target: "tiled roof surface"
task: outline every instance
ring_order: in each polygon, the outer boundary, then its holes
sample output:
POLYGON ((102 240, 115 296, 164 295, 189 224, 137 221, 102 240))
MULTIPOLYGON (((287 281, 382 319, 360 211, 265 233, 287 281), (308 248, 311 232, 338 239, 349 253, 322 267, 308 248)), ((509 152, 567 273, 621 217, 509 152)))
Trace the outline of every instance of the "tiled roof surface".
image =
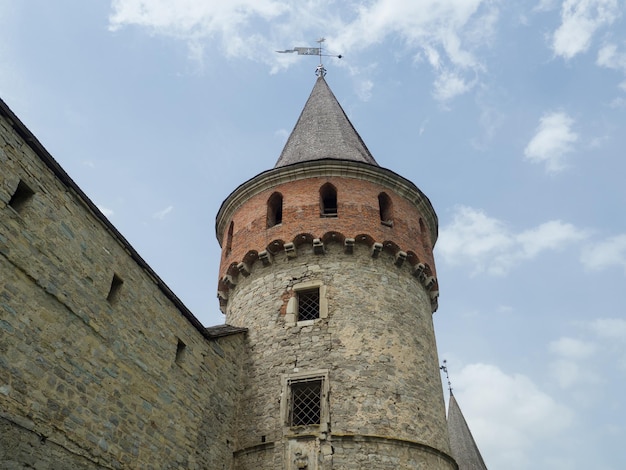
POLYGON ((459 467, 459 470, 488 470, 463 415, 453 395, 450 396, 447 422, 450 441, 451 452, 459 467))
POLYGON ((303 110, 274 168, 281 167, 305 161, 327 159, 348 160, 362 162, 378 166, 375 160, 363 142, 325 81, 323 77, 319 77, 303 110))

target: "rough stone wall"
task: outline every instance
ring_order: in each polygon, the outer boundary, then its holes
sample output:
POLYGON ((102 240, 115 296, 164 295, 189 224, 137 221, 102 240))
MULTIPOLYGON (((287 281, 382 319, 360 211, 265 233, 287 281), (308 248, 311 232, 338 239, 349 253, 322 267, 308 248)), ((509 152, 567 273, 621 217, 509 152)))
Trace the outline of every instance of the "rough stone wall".
POLYGON ((340 441, 334 443, 335 452, 333 456, 333 468, 345 470, 369 469, 386 470, 413 470, 417 469, 432 470, 448 470, 458 468, 450 456, 420 446, 413 443, 374 437, 347 436, 343 438, 335 438, 335 441, 340 441))
POLYGON ((239 276, 237 285, 231 289, 227 313, 227 323, 249 328, 247 343, 249 350, 246 368, 247 379, 238 429, 236 468, 246 468, 254 453, 259 460, 282 459, 285 445, 294 440, 311 438, 285 426, 279 407, 284 398, 281 379, 284 374, 325 368, 329 374, 329 431, 311 434, 319 441, 319 465, 309 468, 456 468, 449 454, 442 389, 428 292, 412 274, 410 265, 396 266, 392 255, 383 252, 378 259, 371 258, 369 246, 357 244, 353 254, 346 254, 339 243, 328 243, 324 254, 314 254, 310 246, 301 246, 297 251, 297 257, 289 259, 284 253, 276 255, 271 266, 255 263, 249 276, 239 276), (327 288, 328 317, 305 326, 289 326, 285 318, 285 304, 292 295, 293 286, 305 281, 322 281, 327 288), (345 436, 371 438, 358 444, 346 443, 345 436), (394 444, 401 441, 415 444, 399 448, 394 444), (433 454, 437 454, 437 466, 424 463, 433 461, 433 454), (374 458, 370 465, 361 466, 353 462, 365 462, 374 458), (421 466, 412 467, 412 462, 422 462, 421 466), (378 435, 386 444, 375 441, 378 435))
MULTIPOLYGON (((249 250, 263 251, 274 239, 292 243, 299 234, 312 234, 314 238, 320 238, 328 232, 335 231, 350 239, 362 234, 370 236, 377 242, 393 241, 401 250, 414 252, 420 262, 429 264, 434 274, 435 270, 432 252, 433 243, 430 239, 428 227, 420 227, 420 215, 413 204, 392 191, 371 182, 352 178, 332 177, 320 177, 293 181, 275 186, 250 198, 235 214, 233 218, 234 228, 232 238, 232 251, 223 250, 220 272, 220 277, 225 274, 231 264, 241 262, 249 250), (330 183, 337 188, 338 217, 334 218, 320 218, 320 189, 325 183, 330 183), (274 192, 280 192, 283 197, 282 224, 267 228, 267 201, 274 192), (381 225, 378 196, 381 192, 385 192, 390 198, 393 204, 393 226, 381 225)), ((226 240, 228 235, 224 232, 222 240, 226 240)))
POLYGON ((12 123, 0 117, 0 427, 0 468, 229 468, 232 462, 233 422, 240 390, 243 334, 208 340, 185 316, 157 282, 152 272, 133 259, 119 238, 112 234, 76 192, 54 175, 28 144, 14 131, 12 123), (21 179, 35 192, 19 212, 7 204, 21 179), (124 282, 115 298, 107 300, 114 273, 124 282))

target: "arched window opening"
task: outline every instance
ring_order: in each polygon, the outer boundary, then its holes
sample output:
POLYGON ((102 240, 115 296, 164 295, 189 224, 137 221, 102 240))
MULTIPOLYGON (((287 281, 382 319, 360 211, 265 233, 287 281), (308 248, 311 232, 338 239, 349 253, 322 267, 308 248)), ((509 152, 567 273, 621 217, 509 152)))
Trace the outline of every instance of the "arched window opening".
POLYGON ((384 192, 379 194, 378 198, 379 204, 379 208, 381 224, 389 227, 393 227, 393 208, 391 198, 384 192))
POLYGON ((337 217, 337 191, 335 187, 329 183, 325 183, 320 189, 320 217, 337 217))
POLYGON ((276 192, 269 197, 267 204, 267 228, 273 227, 282 223, 283 202, 283 198, 281 194, 276 192))
POLYGON ((429 246, 429 238, 428 234, 427 229, 422 219, 420 217, 419 221, 420 231, 420 240, 422 245, 426 251, 430 250, 432 247, 429 246))
POLYGON ((232 250, 232 243, 234 228, 234 221, 231 221, 228 231, 225 249, 224 251, 226 255, 229 255, 232 250))

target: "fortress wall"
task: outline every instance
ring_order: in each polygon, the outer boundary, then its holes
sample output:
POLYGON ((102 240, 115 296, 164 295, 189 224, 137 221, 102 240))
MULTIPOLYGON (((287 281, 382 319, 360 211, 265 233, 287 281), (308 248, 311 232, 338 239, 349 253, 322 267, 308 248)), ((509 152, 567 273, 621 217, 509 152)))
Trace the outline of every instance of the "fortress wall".
POLYGON ((27 465, 39 468, 229 468, 232 458, 233 424, 240 381, 243 334, 209 339, 197 321, 135 253, 93 210, 93 205, 79 194, 80 190, 55 175, 35 145, 24 140, 24 129, 6 114, 0 120, 0 468, 17 468, 27 465), (22 181, 34 193, 21 204, 12 198, 22 181), (114 274, 120 281, 117 292, 110 294, 114 274))

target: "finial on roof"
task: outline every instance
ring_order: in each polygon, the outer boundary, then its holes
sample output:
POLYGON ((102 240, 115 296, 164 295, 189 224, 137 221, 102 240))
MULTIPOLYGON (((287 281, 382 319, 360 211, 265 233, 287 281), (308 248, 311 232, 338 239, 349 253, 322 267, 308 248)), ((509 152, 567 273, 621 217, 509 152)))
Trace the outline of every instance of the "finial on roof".
POLYGON ((295 52, 299 55, 318 55, 320 63, 316 68, 315 74, 319 77, 324 77, 326 74, 326 70, 322 62, 322 57, 335 57, 340 59, 343 57, 341 54, 337 55, 328 54, 324 54, 322 44, 326 38, 322 37, 316 41, 319 45, 319 47, 295 47, 292 49, 281 50, 275 52, 282 53, 291 53, 295 52))
POLYGON ((448 386, 450 394, 451 395, 453 394, 452 391, 451 381, 450 380, 447 367, 447 361, 445 358, 443 361, 443 365, 440 366, 440 370, 444 371, 444 372, 446 375, 448 386))

